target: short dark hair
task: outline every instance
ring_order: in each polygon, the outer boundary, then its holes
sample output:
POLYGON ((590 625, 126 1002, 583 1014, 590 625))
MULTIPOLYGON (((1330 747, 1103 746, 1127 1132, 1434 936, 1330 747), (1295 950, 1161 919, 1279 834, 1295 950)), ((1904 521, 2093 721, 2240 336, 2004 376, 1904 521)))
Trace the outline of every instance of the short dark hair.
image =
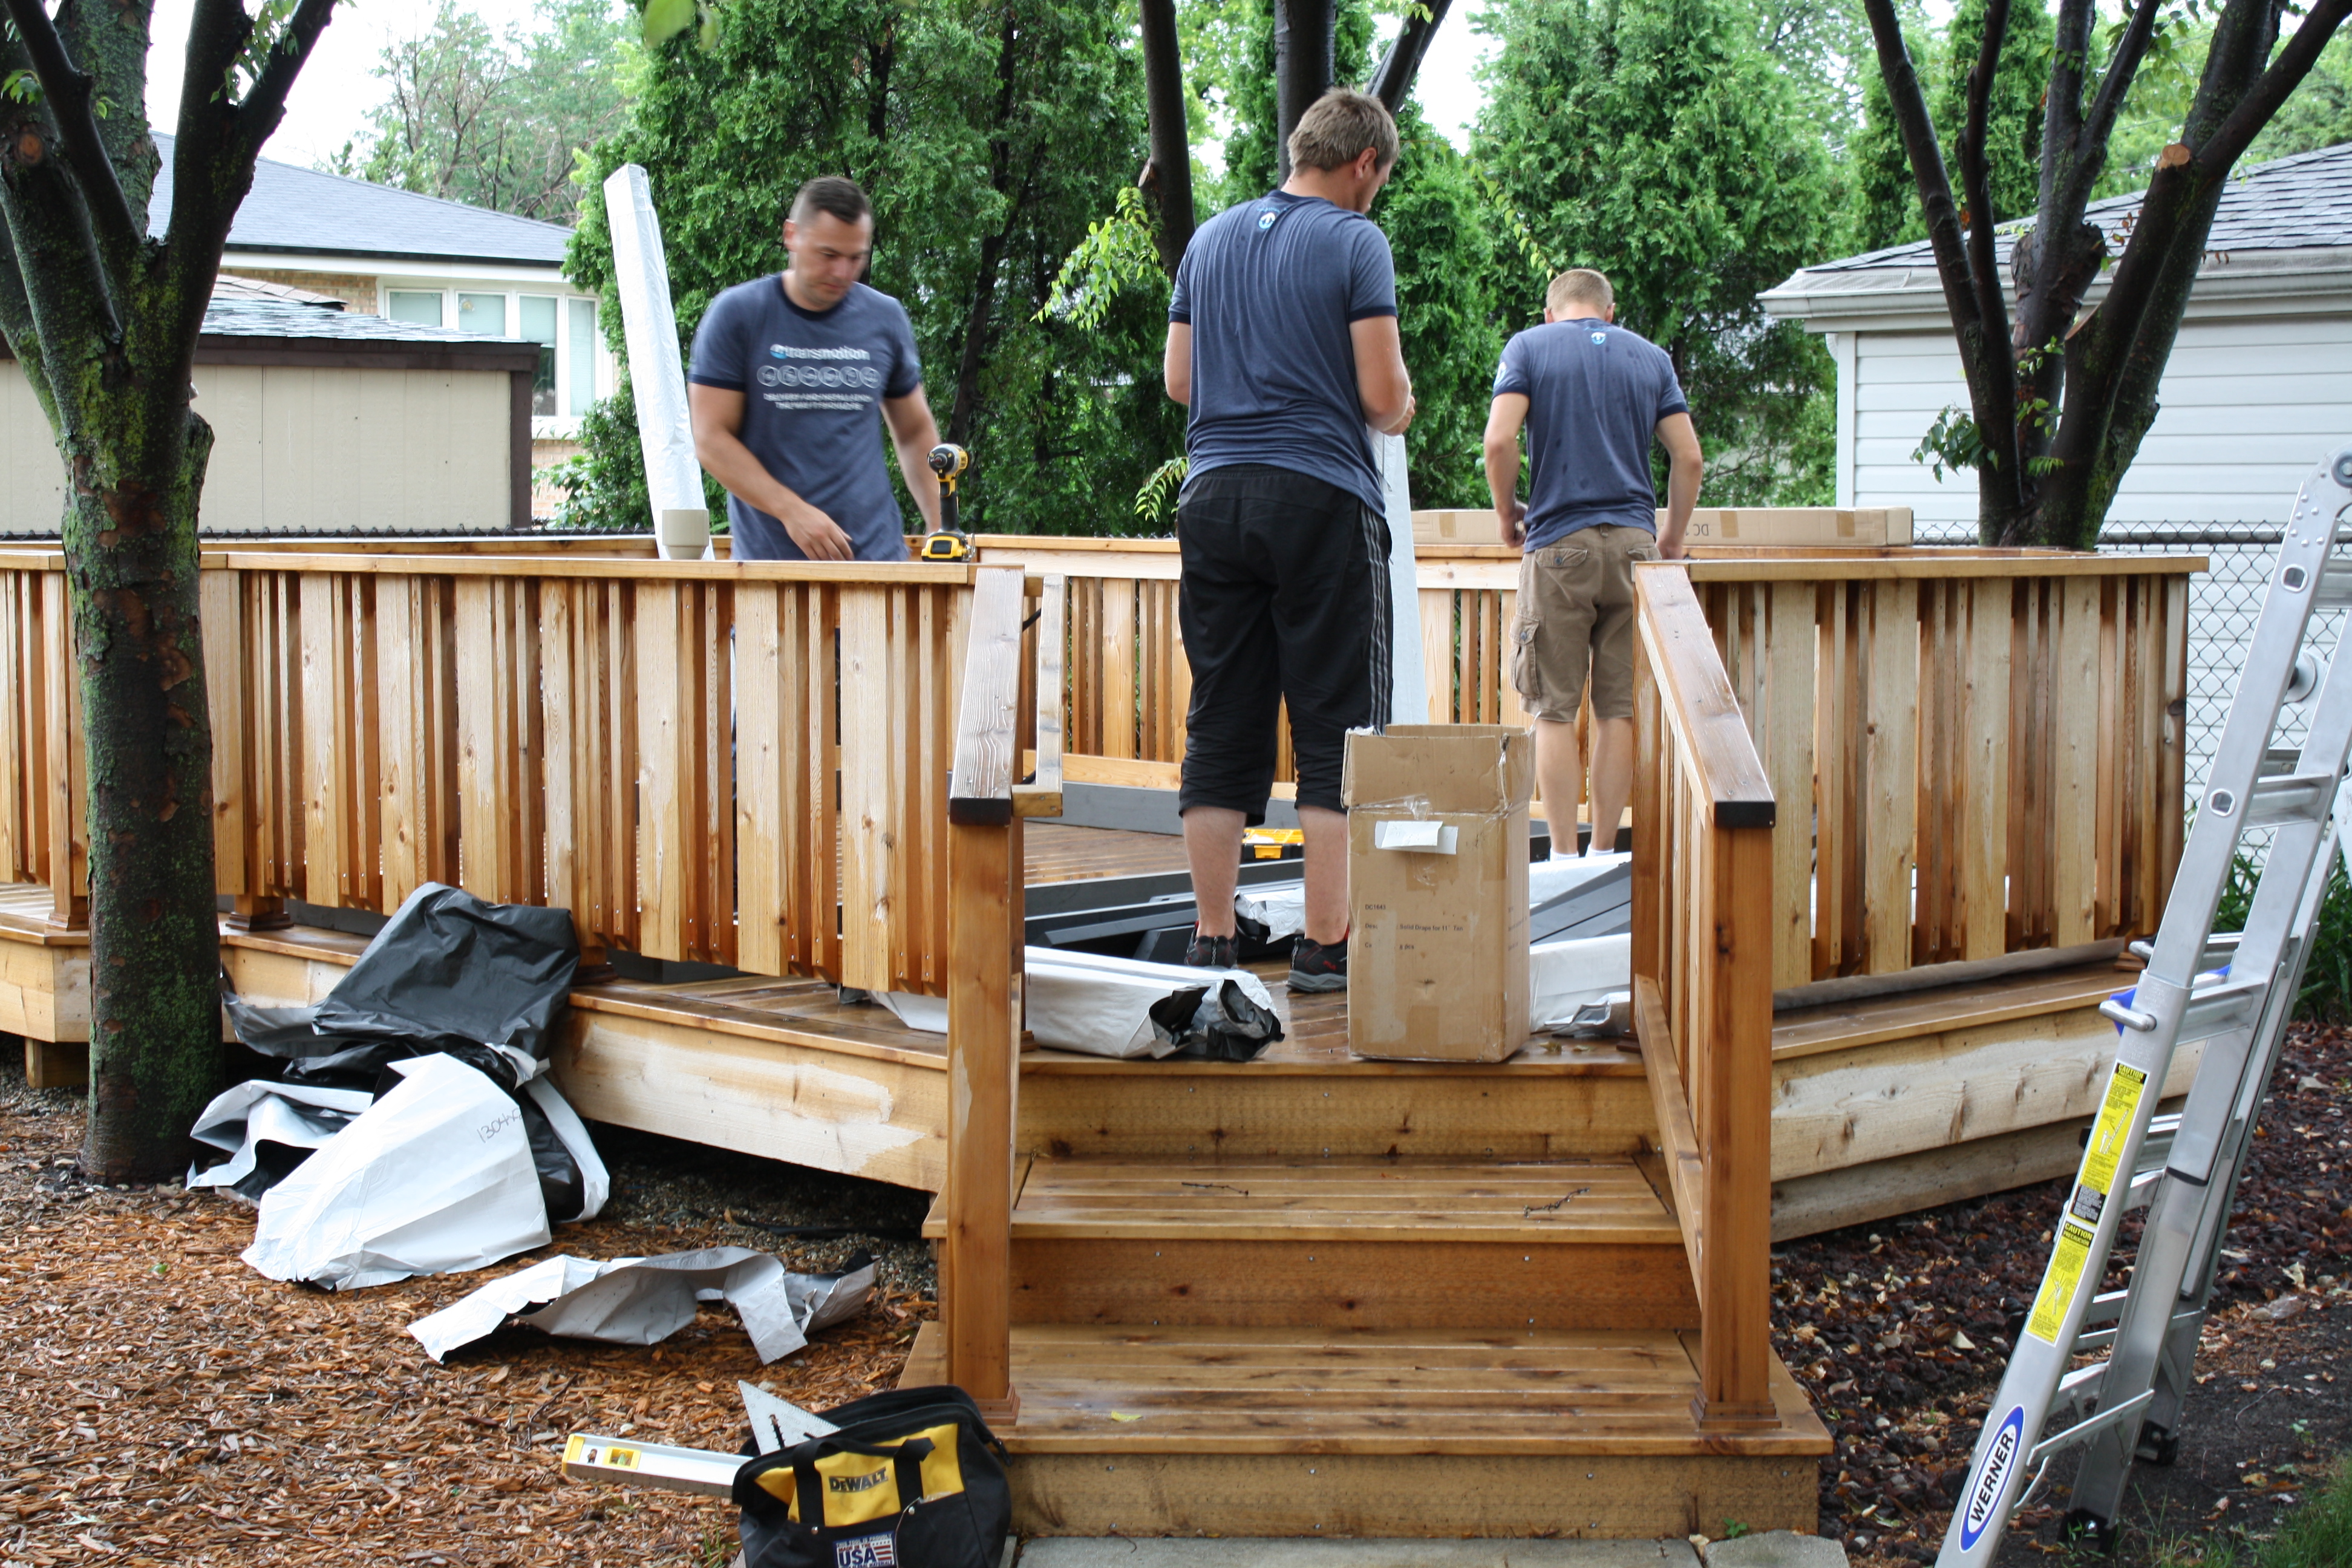
POLYGON ((855 181, 840 176, 822 176, 805 182, 797 192, 786 215, 792 222, 805 223, 820 211, 850 225, 872 218, 873 209, 869 198, 855 181))
POLYGON ((1305 111, 1286 144, 1293 167, 1326 171, 1349 165, 1368 149, 1376 153, 1376 165, 1384 170, 1394 163, 1399 154, 1399 136, 1391 115, 1379 98, 1340 87, 1328 90, 1305 111))

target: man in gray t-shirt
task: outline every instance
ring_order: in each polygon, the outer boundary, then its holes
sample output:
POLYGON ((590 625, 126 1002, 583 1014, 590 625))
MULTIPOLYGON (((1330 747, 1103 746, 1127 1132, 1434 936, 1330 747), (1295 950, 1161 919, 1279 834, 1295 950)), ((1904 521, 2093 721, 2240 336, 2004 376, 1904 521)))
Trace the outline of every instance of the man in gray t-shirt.
POLYGON ((1613 322, 1613 289, 1601 272, 1576 268, 1553 280, 1548 292, 1544 323, 1512 337, 1498 365, 1485 445, 1486 473, 1507 541, 1525 543, 1509 656, 1514 685, 1535 721, 1538 785, 1556 858, 1575 854, 1575 804, 1585 768, 1575 724, 1589 682, 1594 731, 1591 779, 1593 852, 1612 852, 1633 776, 1633 566, 1641 561, 1677 558, 1702 472, 1700 447, 1671 361, 1661 349, 1613 322), (1665 528, 1658 530, 1649 458, 1653 439, 1665 446, 1671 464, 1665 528), (1527 502, 1517 500, 1523 424, 1532 473, 1527 502))
POLYGON ((873 211, 863 191, 848 180, 827 176, 803 185, 782 228, 790 268, 725 290, 709 308, 694 338, 689 397, 697 456, 728 490, 734 560, 905 560, 904 521, 876 441, 877 412, 889 432, 905 480, 928 524, 937 526, 938 497, 927 454, 940 438, 925 397, 912 330, 899 301, 858 281, 872 250, 873 211))

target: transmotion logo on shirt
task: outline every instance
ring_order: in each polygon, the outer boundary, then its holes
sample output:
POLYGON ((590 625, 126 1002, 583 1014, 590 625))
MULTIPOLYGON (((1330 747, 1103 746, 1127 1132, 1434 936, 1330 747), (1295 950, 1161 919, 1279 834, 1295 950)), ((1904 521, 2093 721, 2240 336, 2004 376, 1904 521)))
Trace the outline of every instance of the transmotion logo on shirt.
POLYGON ((1596 330, 1591 332, 1591 342, 1596 345, 1604 345, 1606 341, 1606 333, 1601 331, 1596 330))
POLYGON ((1257 226, 1261 231, 1269 230, 1276 221, 1277 215, 1274 209, 1268 209, 1262 212, 1257 226))

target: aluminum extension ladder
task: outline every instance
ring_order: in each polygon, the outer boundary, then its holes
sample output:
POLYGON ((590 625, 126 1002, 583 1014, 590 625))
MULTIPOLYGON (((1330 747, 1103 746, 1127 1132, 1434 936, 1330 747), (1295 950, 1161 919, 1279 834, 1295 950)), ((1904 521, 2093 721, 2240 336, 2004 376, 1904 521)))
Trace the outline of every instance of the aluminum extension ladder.
POLYGON ((2352 446, 2321 463, 2300 490, 2155 942, 2133 945, 2147 963, 2128 999, 2105 1002, 2100 1011, 2118 1026, 2120 1042, 2070 1199, 2053 1233, 2052 1257, 1979 1438, 1937 1561, 1940 1568, 1990 1568, 2006 1526, 2061 1451, 2082 1447, 2067 1522, 2079 1538, 2109 1545, 2132 1459, 2170 1463, 2232 1200, 2297 994, 2342 826, 2352 827, 2352 793, 2342 786, 2352 740, 2352 661, 2312 638, 2314 612, 2352 607, 2352 526, 2338 552, 2339 522, 2352 505, 2352 446), (2245 829, 2276 827, 2242 933, 2216 935, 2211 927, 2245 829), (2126 1289, 2099 1292, 2123 1215, 2144 1203, 2150 1206, 2126 1289), (2205 1053, 2179 1116, 2153 1115, 2177 1046, 2202 1041, 2205 1053), (2301 747, 2273 746, 2282 706, 2315 699, 2301 747), (2078 1354, 2105 1347, 2107 1359, 2074 1368, 2078 1354))

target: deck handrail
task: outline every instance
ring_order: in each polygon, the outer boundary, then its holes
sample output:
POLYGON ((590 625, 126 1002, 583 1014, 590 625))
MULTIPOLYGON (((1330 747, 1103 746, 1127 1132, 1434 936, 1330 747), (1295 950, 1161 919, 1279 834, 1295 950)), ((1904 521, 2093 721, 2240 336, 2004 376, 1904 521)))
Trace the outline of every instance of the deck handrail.
POLYGON ((1018 779, 1024 668, 1024 577, 1020 568, 982 568, 976 572, 948 802, 950 954, 948 1063, 950 1103, 940 1298, 949 1373, 999 1426, 1017 1416, 1017 1398, 1010 1380, 1010 1239, 1023 1003, 1023 850, 1018 779))
POLYGON ((1684 568, 1663 563, 1636 571, 1635 740, 1633 965, 1636 1029, 1656 1112, 1660 1146, 1701 1309, 1696 1418, 1711 1430, 1768 1426, 1777 1419, 1769 1384, 1770 1187, 1758 1173, 1769 1169, 1773 793, 1684 568))

